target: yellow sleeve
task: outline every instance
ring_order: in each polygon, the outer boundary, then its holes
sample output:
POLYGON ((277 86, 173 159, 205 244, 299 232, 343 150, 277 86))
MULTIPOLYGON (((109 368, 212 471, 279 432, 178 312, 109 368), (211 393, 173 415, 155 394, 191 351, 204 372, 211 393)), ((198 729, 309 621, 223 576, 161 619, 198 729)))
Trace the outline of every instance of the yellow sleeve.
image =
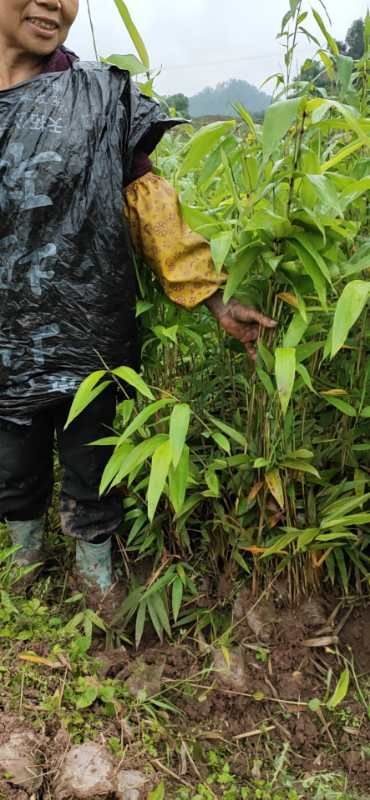
POLYGON ((213 263, 209 244, 203 237, 193 232, 184 222, 177 193, 166 180, 150 172, 133 182, 125 189, 124 202, 124 212, 129 225, 134 249, 153 270, 159 279, 166 294, 174 302, 188 309, 193 308, 213 295, 226 280, 226 275, 217 273, 213 263))

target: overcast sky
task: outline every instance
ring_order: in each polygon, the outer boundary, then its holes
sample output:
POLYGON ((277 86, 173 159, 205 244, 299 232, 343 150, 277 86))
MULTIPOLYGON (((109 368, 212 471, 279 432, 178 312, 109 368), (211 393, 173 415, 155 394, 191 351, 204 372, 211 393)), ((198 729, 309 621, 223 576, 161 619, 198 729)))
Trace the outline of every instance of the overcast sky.
MULTIPOLYGON (((245 79, 258 87, 268 75, 282 68, 282 50, 275 37, 282 17, 289 6, 289 0, 128 0, 128 5, 149 51, 152 67, 162 71, 156 83, 157 91, 164 94, 179 92, 191 95, 208 85, 213 86, 232 77, 245 79)), ((90 0, 99 55, 133 52, 133 48, 124 29, 113 0, 90 0)), ((368 0, 327 0, 326 4, 333 22, 332 31, 336 39, 344 39, 347 30, 353 20, 366 14, 368 0)), ((81 12, 67 43, 84 59, 93 59, 94 53, 87 12, 87 0, 80 0, 81 12)), ((306 44, 299 52, 302 58, 311 53, 306 44)), ((317 34, 316 24, 313 20, 308 26, 317 34)), ((307 8, 315 4, 307 2, 307 8)))

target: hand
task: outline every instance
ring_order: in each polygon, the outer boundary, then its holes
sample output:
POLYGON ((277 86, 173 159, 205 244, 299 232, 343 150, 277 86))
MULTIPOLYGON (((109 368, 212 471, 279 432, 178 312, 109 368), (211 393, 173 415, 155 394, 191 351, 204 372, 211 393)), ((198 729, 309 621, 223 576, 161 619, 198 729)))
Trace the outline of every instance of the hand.
POLYGON ((221 292, 218 292, 206 301, 207 306, 216 318, 225 332, 237 339, 243 344, 247 353, 252 360, 256 360, 256 349, 255 344, 260 336, 262 329, 272 329, 276 327, 277 323, 265 315, 259 312, 255 308, 245 306, 232 298, 227 304, 223 303, 221 292))

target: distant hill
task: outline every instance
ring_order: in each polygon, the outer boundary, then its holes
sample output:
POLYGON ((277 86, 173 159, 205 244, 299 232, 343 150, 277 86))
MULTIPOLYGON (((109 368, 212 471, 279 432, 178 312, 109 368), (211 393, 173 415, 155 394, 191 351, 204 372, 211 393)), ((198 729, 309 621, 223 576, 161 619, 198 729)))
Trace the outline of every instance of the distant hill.
POLYGON ((271 98, 266 94, 260 91, 254 86, 243 80, 231 79, 229 81, 217 84, 215 88, 208 87, 192 97, 189 98, 189 109, 191 117, 218 116, 222 116, 229 117, 234 115, 233 104, 238 101, 245 105, 249 112, 253 114, 262 114, 271 103, 271 98))

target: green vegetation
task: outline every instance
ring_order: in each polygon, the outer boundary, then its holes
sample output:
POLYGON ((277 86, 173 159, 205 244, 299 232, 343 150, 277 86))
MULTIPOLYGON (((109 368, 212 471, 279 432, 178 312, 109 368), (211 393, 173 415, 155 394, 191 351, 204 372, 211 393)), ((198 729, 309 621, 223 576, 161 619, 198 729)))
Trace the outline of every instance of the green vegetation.
POLYGON ((165 97, 166 102, 169 107, 175 109, 177 113, 187 119, 189 116, 189 99, 183 93, 179 93, 174 95, 165 97))
MULTIPOLYGON (((165 139, 157 156, 157 167, 180 191, 184 216, 189 225, 210 240, 215 265, 227 272, 224 300, 234 297, 257 306, 278 320, 280 328, 260 341, 257 365, 253 370, 236 342, 221 337, 205 309, 187 315, 159 296, 151 276, 138 272, 142 298, 137 305, 144 338, 143 354, 145 382, 121 369, 119 375, 140 390, 139 401, 124 400, 119 410, 116 434, 104 442, 116 447, 102 480, 102 492, 127 480, 130 494, 125 500, 129 552, 140 558, 150 556, 160 567, 157 580, 146 591, 134 587, 122 611, 128 621, 135 614, 139 642, 148 615, 160 637, 174 625, 196 620, 203 612, 189 610, 189 603, 196 605, 194 573, 210 570, 212 574, 251 575, 263 585, 277 572, 288 572, 292 601, 322 583, 349 593, 352 586, 367 592, 369 575, 369 419, 370 415, 368 302, 370 245, 368 208, 369 176, 368 64, 370 17, 363 26, 365 56, 357 62, 341 54, 321 15, 314 9, 311 19, 327 45, 318 52, 331 76, 332 96, 311 96, 310 84, 289 88, 298 36, 307 36, 305 3, 295 2, 283 20, 280 36, 285 49, 286 74, 275 75, 278 100, 268 108, 262 128, 254 123, 247 109, 236 102, 239 121, 221 122, 165 139)), ((102 370, 82 385, 72 412, 78 414, 105 375, 102 370)))

